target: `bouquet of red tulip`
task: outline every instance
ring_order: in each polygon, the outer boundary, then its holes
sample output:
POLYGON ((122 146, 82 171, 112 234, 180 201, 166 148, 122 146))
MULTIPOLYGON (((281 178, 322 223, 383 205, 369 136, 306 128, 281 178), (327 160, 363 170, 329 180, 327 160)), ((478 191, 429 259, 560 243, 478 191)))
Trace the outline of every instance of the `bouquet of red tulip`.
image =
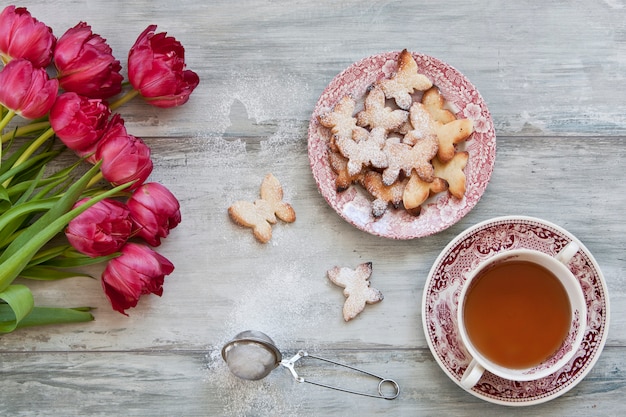
POLYGON ((198 74, 185 68, 184 47, 174 38, 155 32, 156 26, 148 26, 128 52, 128 84, 123 82, 122 67, 104 38, 92 32, 92 28, 82 21, 57 39, 50 27, 33 17, 26 8, 8 6, 0 14, 0 138, 0 334, 25 326, 93 320, 88 308, 35 307, 33 295, 26 284, 16 283, 16 279, 56 280, 79 275, 73 269, 100 262, 107 263, 101 278, 103 288, 114 309, 124 314, 126 309, 134 307, 142 294, 162 294, 164 278, 174 270, 173 264, 153 249, 181 220, 179 202, 167 188, 156 182, 146 182, 153 168, 149 147, 140 139, 128 133, 121 115, 113 112, 136 95, 157 108, 183 105, 199 82, 198 74), (76 162, 55 171, 48 164, 68 149, 77 155, 76 162), (94 165, 85 172, 76 168, 83 164, 94 165), (67 240, 58 244, 57 236, 67 240))

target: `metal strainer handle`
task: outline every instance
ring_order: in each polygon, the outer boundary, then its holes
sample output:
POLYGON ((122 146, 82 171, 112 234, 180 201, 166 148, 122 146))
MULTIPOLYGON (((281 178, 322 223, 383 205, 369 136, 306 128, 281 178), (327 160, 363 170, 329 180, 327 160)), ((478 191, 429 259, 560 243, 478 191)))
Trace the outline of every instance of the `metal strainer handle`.
POLYGON ((256 380, 264 378, 279 365, 288 369, 297 382, 304 382, 323 387, 354 394, 370 397, 392 400, 398 397, 400 389, 396 381, 382 377, 367 371, 331 360, 309 354, 305 351, 301 350, 290 359, 283 359, 282 355, 270 337, 260 331, 248 330, 238 334, 222 348, 222 356, 233 374, 243 379, 256 380), (375 378, 379 380, 377 394, 362 392, 309 380, 299 376, 295 369, 295 364, 304 357, 308 357, 353 370, 375 378), (388 394, 383 393, 383 387, 391 385, 392 393, 388 394))
POLYGON ((288 369, 296 381, 301 383, 304 382, 323 387, 345 392, 369 397, 380 398, 388 400, 392 400, 398 397, 400 390, 399 386, 396 381, 389 379, 355 367, 317 356, 308 354, 306 351, 301 350, 290 359, 283 359, 280 363, 282 366, 288 369), (305 357, 308 357, 330 363, 335 365, 344 367, 373 377, 379 380, 377 394, 373 394, 330 385, 306 379, 303 377, 299 376, 295 369, 296 362, 305 357), (383 393, 383 386, 386 384, 392 386, 393 390, 392 394, 387 394, 383 393))

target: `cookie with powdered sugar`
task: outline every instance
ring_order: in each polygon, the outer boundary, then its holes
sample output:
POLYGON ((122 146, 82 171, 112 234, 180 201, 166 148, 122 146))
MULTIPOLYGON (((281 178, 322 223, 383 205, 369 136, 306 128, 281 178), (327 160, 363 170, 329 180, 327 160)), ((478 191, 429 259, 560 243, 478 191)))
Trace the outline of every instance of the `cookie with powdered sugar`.
POLYGON ((372 304, 377 303, 383 300, 383 294, 378 290, 370 286, 370 277, 372 273, 372 262, 368 262, 358 265, 355 270, 345 267, 335 267, 326 272, 330 281, 336 285, 344 288, 343 293, 346 298, 343 308, 343 317, 346 322, 351 320, 363 311, 366 304, 372 304))
POLYGON ((260 198, 252 202, 244 200, 237 201, 228 208, 229 215, 234 222, 241 226, 251 228, 256 239, 262 243, 266 243, 272 238, 272 225, 277 223, 277 218, 288 223, 294 222, 296 218, 296 214, 292 206, 283 200, 283 190, 281 185, 277 178, 270 173, 266 175, 261 185, 260 198))
POLYGON ((404 49, 400 54, 398 60, 398 69, 390 78, 380 80, 379 84, 388 99, 394 99, 396 103, 401 109, 408 110, 413 102, 412 94, 416 91, 425 91, 432 87, 432 81, 424 75, 418 72, 418 66, 411 53, 404 49))
POLYGON ((410 145, 395 138, 391 138, 386 141, 383 150, 387 155, 388 159, 388 166, 383 172, 383 183, 387 185, 393 184, 401 173, 409 177, 413 171, 424 181, 429 182, 434 181, 434 169, 431 163, 431 159, 437 154, 437 142, 436 138, 428 137, 416 141, 414 145, 410 145))
POLYGON ((357 125, 364 127, 369 127, 370 129, 381 128, 388 132, 397 129, 407 121, 409 114, 406 110, 393 109, 385 105, 385 94, 379 85, 373 85, 369 90, 364 102, 364 109, 356 115, 357 121, 357 125))

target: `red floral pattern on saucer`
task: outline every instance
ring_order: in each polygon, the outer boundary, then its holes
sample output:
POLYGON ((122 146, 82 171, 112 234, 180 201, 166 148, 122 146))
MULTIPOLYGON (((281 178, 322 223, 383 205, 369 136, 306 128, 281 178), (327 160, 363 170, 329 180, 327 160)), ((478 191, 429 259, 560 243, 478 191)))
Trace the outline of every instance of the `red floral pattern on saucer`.
POLYGON ((371 215, 371 203, 367 193, 358 187, 353 186, 348 190, 338 194, 335 185, 335 175, 329 164, 328 157, 329 130, 319 124, 318 116, 331 109, 344 95, 351 95, 356 98, 364 97, 368 87, 378 80, 388 77, 396 70, 399 51, 370 56, 351 65, 332 80, 320 97, 311 118, 308 133, 308 151, 312 172, 320 192, 332 208, 344 219, 359 229, 375 235, 398 239, 411 239, 430 235, 442 231, 457 222, 475 206, 487 187, 495 161, 496 138, 492 120, 486 105, 476 88, 459 72, 436 58, 413 53, 420 72, 426 75, 440 90, 446 100, 456 111, 458 117, 472 118, 475 131, 468 141, 459 148, 469 152, 470 157, 465 170, 467 185, 466 194, 462 200, 454 199, 446 193, 441 193, 423 205, 421 214, 415 217, 402 210, 389 210, 378 220, 371 215))
POLYGON ((496 218, 479 224, 461 233, 442 251, 429 273, 424 292, 422 306, 423 326, 431 352, 446 374, 459 385, 461 377, 470 362, 470 357, 462 343, 457 330, 457 306, 461 288, 467 274, 481 262, 499 252, 520 248, 534 249, 552 255, 556 254, 571 241, 575 241, 581 248, 568 265, 581 284, 587 305, 588 315, 585 334, 581 346, 575 356, 558 371, 544 378, 526 382, 510 381, 486 372, 475 386, 468 392, 484 400, 505 405, 520 406, 541 403, 560 396, 579 383, 595 364, 607 339, 609 316, 609 298, 602 274, 595 260, 582 243, 564 229, 545 221, 529 217, 515 217, 496 218))

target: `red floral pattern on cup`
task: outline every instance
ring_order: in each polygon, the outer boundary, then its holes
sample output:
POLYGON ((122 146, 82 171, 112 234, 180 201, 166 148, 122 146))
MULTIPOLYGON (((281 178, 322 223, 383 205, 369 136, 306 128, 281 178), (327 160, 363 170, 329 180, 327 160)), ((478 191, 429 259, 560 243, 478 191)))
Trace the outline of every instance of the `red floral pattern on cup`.
POLYGON ((557 226, 541 220, 528 217, 518 216, 492 219, 468 229, 455 238, 442 252, 431 269, 424 291, 422 311, 424 329, 429 346, 436 360, 450 378, 458 384, 471 359, 461 341, 457 328, 457 303, 465 276, 482 261, 500 252, 520 248, 533 249, 552 255, 557 253, 573 239, 581 248, 568 265, 581 284, 587 305, 588 315, 585 334, 580 348, 573 358, 558 371, 544 378, 527 382, 511 381, 486 372, 470 392, 478 397, 491 402, 514 406, 535 404, 547 401, 563 394, 580 382, 593 366, 601 352, 607 337, 609 315, 608 293, 600 270, 595 260, 582 243, 566 231, 557 226))

